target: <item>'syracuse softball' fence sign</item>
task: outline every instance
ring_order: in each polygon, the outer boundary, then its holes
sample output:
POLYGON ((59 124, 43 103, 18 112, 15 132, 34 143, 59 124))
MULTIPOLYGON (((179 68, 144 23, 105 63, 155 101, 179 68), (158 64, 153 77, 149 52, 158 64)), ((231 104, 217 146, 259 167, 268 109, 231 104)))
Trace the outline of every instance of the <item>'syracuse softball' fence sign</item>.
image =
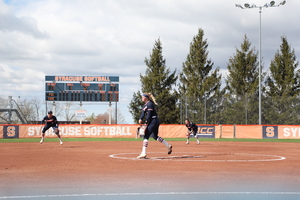
POLYGON ((45 76, 45 101, 75 101, 88 102, 86 101, 93 102, 119 102, 119 76, 45 76))
MULTIPOLYGON (((257 139, 300 139, 300 125, 202 125, 198 124, 198 131, 197 136, 200 138, 234 138, 257 139)), ((77 138, 84 137, 107 138, 130 138, 136 137, 139 125, 131 124, 116 125, 88 124, 76 125, 78 124, 60 124, 59 128, 60 130, 60 134, 64 137, 77 138)), ((0 125, 0 138, 34 138, 41 137, 41 125, 29 124, 23 125, 2 124, 4 125, 0 125)), ((185 138, 187 131, 185 125, 173 124, 162 124, 159 128, 159 136, 166 138, 185 138)), ((53 137, 57 137, 50 128, 46 133, 46 136, 53 137)))

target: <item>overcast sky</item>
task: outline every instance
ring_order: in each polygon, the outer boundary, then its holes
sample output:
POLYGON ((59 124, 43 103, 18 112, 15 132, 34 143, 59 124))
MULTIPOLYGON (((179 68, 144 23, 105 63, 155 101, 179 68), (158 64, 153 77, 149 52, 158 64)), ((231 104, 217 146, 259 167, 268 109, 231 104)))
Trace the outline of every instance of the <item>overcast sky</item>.
MULTIPOLYGON (((163 55, 166 60, 166 65, 172 70, 181 71, 182 64, 189 52, 190 43, 200 28, 204 30, 204 36, 208 41, 209 58, 214 62, 214 68, 220 67, 224 82, 227 71, 227 64, 230 57, 234 56, 236 48, 240 48, 244 35, 247 35, 254 48, 259 49, 259 9, 242 9, 235 7, 235 4, 254 3, 258 6, 264 5, 270 1, 254 0, 211 0, 207 1, 195 0, 35 0, 0 0, 0 7, 0 97, 27 98, 39 98, 43 103, 45 98, 45 75, 107 76, 120 76, 120 99, 118 106, 127 123, 133 123, 132 117, 128 110, 128 106, 134 92, 140 90, 140 73, 144 74, 146 69, 144 61, 149 55, 156 40, 161 39, 163 50, 163 55)), ((284 6, 262 9, 262 54, 265 72, 269 67, 270 61, 280 46, 282 36, 286 36, 291 46, 295 51, 298 61, 300 56, 300 28, 298 20, 300 19, 300 0, 288 0, 284 6)), ((108 102, 93 106, 83 103, 83 109, 87 109, 88 115, 104 113, 108 108, 108 102)), ((279 4, 283 0, 278 0, 275 4, 279 4)))

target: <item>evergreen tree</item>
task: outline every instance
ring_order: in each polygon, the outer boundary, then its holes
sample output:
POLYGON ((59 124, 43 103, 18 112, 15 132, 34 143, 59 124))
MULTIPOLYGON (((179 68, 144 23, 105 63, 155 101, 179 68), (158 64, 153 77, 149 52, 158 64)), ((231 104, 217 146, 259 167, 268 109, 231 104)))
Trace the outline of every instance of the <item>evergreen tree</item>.
POLYGON ((214 63, 208 57, 208 44, 207 39, 204 39, 204 32, 202 29, 198 29, 198 34, 192 38, 193 40, 190 45, 190 51, 182 67, 182 73, 180 73, 180 90, 182 98, 181 101, 186 109, 186 112, 189 118, 196 123, 218 123, 218 119, 215 117, 217 112, 218 106, 218 102, 219 98, 216 98, 218 94, 220 94, 221 79, 221 75, 219 75, 219 68, 213 70, 214 63))
POLYGON ((228 75, 226 81, 226 92, 224 104, 223 123, 234 124, 258 124, 258 93, 259 73, 258 52, 253 48, 251 48, 251 44, 245 34, 243 42, 241 45, 241 49, 236 49, 236 54, 229 59, 228 67, 228 75))
POLYGON ((165 124, 179 123, 179 110, 176 104, 177 104, 178 94, 175 89, 177 79, 176 70, 172 73, 170 73, 170 69, 166 67, 166 61, 162 55, 162 44, 159 38, 155 43, 151 54, 149 59, 145 58, 145 63, 147 67, 146 72, 144 76, 140 74, 142 92, 135 93, 129 107, 130 111, 133 115, 135 121, 137 121, 139 116, 141 112, 140 108, 141 96, 142 93, 152 93, 156 99, 158 116, 159 114, 160 123, 165 124), (133 106, 138 106, 138 110, 136 107, 133 106))
POLYGON ((295 51, 291 49, 286 37, 281 37, 282 43, 280 46, 280 50, 276 51, 274 58, 271 62, 270 67, 270 76, 268 76, 266 82, 267 88, 266 93, 268 97, 267 105, 269 110, 265 113, 266 123, 271 124, 299 124, 299 115, 298 111, 300 106, 298 99, 300 91, 300 73, 299 68, 297 71, 298 63, 296 59, 295 51))
POLYGON ((129 111, 132 115, 133 119, 135 123, 138 123, 140 115, 141 115, 141 109, 144 103, 142 102, 141 97, 142 93, 139 91, 133 94, 133 98, 130 103, 128 109, 129 107, 129 111))

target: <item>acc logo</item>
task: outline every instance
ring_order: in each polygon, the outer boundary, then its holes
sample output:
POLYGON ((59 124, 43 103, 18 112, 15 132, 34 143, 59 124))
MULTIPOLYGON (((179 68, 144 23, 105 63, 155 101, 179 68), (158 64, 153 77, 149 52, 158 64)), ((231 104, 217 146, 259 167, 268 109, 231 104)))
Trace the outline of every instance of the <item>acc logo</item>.
POLYGON ((3 129, 3 138, 19 138, 19 126, 4 126, 3 129))
POLYGON ((214 138, 215 136, 215 127, 213 126, 198 126, 198 131, 197 136, 199 136, 201 138, 214 138))
POLYGON ((278 139, 278 126, 264 126, 262 127, 263 131, 262 129, 263 134, 263 138, 266 139, 272 138, 273 139, 278 139))

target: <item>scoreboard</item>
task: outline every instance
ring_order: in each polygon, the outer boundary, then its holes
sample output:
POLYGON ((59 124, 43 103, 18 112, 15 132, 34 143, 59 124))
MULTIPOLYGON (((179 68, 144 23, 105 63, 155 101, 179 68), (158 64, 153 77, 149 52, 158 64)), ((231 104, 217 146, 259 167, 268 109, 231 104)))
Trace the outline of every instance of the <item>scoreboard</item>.
POLYGON ((45 101, 77 101, 88 102, 86 101, 93 102, 119 102, 119 76, 108 76, 110 77, 102 76, 45 76, 45 101))

